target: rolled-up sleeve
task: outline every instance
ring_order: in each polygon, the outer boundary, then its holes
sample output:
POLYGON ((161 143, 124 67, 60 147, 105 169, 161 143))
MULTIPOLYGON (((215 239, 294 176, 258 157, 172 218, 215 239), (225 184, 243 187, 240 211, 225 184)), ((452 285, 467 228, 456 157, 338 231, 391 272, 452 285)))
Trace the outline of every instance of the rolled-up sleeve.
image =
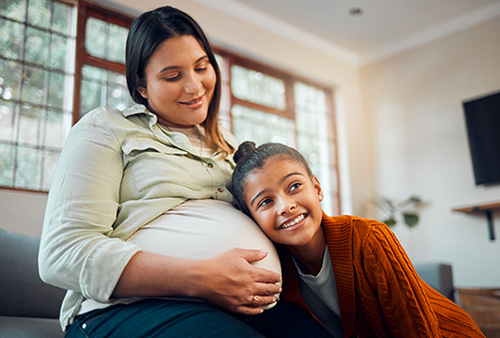
POLYGON ((124 268, 132 257, 140 250, 138 246, 113 237, 113 226, 120 208, 120 186, 122 178, 123 166, 120 143, 105 120, 98 114, 87 114, 71 129, 59 160, 50 190, 43 227, 39 257, 39 269, 41 278, 46 282, 62 288, 79 292, 85 297, 102 302, 108 301, 124 268))

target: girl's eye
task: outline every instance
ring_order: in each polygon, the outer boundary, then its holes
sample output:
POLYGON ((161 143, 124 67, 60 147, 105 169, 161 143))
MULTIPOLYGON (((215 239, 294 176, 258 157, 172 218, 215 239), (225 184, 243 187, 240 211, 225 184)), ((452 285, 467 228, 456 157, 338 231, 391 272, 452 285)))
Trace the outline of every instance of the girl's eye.
POLYGON ((258 206, 261 207, 266 205, 271 202, 271 199, 265 199, 261 201, 258 206))
POLYGON ((207 69, 206 65, 205 67, 198 67, 194 70, 197 72, 202 73, 207 70, 207 69))
POLYGON ((296 183, 294 184, 290 187, 290 191, 292 191, 300 187, 301 185, 301 183, 296 183))

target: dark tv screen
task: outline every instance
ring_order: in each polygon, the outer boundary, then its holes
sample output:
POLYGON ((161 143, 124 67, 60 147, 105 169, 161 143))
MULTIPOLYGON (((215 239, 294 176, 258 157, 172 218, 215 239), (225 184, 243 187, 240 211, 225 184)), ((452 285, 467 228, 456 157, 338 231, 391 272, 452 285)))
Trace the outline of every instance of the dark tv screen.
POLYGON ((463 102, 468 139, 475 180, 476 185, 489 184, 496 184, 500 183, 500 92, 486 96, 463 102))

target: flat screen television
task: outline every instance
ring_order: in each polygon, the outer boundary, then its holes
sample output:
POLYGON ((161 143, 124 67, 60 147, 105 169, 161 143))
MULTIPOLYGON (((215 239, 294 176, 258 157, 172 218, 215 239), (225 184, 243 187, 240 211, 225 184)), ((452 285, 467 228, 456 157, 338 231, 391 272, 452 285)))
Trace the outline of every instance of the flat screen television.
POLYGON ((468 140, 476 185, 500 184, 500 92, 492 94, 463 102, 468 140))

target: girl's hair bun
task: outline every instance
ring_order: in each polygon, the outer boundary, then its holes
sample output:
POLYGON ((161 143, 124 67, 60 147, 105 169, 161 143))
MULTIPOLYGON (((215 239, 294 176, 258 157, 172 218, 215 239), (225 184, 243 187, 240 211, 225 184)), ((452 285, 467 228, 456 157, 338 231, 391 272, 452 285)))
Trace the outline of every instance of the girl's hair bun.
POLYGON ((241 162, 245 162, 253 153, 256 149, 256 145, 254 142, 250 141, 246 141, 239 145, 239 146, 233 157, 235 162, 237 163, 241 162))

